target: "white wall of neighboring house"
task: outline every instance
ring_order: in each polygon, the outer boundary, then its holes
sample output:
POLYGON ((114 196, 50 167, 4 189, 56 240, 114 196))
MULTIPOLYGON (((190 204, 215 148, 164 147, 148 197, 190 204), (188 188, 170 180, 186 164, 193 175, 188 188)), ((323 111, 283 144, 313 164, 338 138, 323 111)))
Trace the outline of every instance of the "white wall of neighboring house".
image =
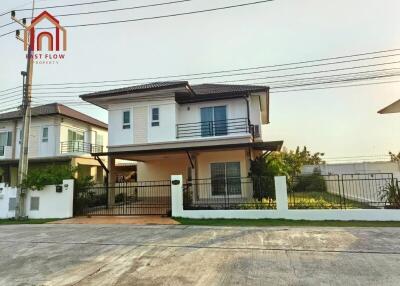
POLYGON ((325 164, 317 166, 311 165, 306 165, 302 167, 302 174, 312 174, 315 168, 319 168, 322 175, 337 174, 339 175, 344 174, 355 174, 378 173, 393 173, 394 177, 400 179, 400 164, 393 162, 361 162, 357 163, 352 163, 330 164, 325 164))
MULTIPOLYGON (((64 180, 62 184, 62 192, 56 192, 56 185, 46 186, 43 190, 37 191, 28 190, 27 194, 26 201, 26 213, 29 218, 68 218, 73 216, 73 200, 74 184, 73 180, 64 180), (31 203, 33 198, 39 201, 38 209, 32 209, 31 203)), ((17 189, 14 187, 7 187, 4 183, 0 183, 0 218, 10 218, 15 217, 15 210, 10 210, 10 200, 15 199, 17 189)))

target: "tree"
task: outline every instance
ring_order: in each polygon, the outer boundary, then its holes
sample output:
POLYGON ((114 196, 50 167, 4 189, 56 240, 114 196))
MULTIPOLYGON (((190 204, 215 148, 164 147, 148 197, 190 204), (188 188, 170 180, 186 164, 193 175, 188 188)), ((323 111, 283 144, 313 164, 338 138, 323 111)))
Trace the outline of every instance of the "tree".
POLYGON ((265 157, 261 156, 252 161, 250 170, 253 177, 260 177, 265 178, 256 186, 254 186, 255 193, 254 194, 254 198, 260 200, 267 197, 271 199, 275 197, 273 176, 286 176, 289 184, 291 182, 293 177, 299 175, 301 172, 302 165, 309 164, 317 165, 325 162, 321 158, 325 154, 318 152, 312 154, 305 146, 301 152, 298 146, 295 151, 289 150, 291 151, 284 150, 280 152, 273 152, 265 157))
POLYGON ((400 162, 400 152, 397 154, 395 154, 389 151, 390 159, 391 162, 400 162))
POLYGON ((289 177, 295 176, 301 174, 301 168, 305 165, 316 165, 323 164, 322 156, 324 156, 324 153, 318 152, 312 153, 304 146, 302 151, 300 151, 300 147, 297 147, 295 151, 291 150, 288 151, 284 149, 283 151, 279 152, 273 152, 265 157, 260 157, 253 161, 251 167, 251 174, 259 176, 274 176, 283 175, 289 177))

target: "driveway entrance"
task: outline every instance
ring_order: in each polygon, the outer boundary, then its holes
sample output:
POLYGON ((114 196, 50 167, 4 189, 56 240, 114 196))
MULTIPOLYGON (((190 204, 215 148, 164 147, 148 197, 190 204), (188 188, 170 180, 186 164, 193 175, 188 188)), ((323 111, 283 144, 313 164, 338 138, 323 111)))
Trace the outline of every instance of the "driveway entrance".
POLYGON ((125 183, 118 183, 113 186, 96 186, 75 191, 74 200, 74 216, 122 216, 145 215, 170 215, 171 211, 171 184, 169 180, 163 181, 153 181, 125 183))
POLYGON ((118 224, 141 225, 174 225, 180 223, 169 217, 165 217, 154 215, 149 215, 143 216, 94 216, 93 217, 81 216, 63 220, 51 222, 51 224, 94 224, 92 225, 99 224, 118 224))

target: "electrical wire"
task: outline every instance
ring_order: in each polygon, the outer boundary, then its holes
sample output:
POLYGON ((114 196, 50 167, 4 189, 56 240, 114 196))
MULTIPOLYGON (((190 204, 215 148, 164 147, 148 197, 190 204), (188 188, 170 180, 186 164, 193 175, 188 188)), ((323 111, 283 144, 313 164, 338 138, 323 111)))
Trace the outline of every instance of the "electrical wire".
MULTIPOLYGON (((121 8, 102 10, 95 11, 79 12, 75 13, 59 14, 54 15, 55 18, 72 16, 83 15, 98 14, 103 13, 107 13, 120 11, 133 10, 152 7, 163 6, 182 3, 194 1, 192 0, 179 0, 175 1, 163 2, 158 3, 143 5, 134 6, 130 7, 121 8)), ((16 22, 10 22, 1 26, 0 27, 1 28, 14 24, 16 22)), ((33 19, 29 17, 25 19, 33 19)))
MULTIPOLYGON (((77 3, 62 5, 51 6, 41 7, 37 7, 36 9, 44 10, 49 9, 59 8, 72 7, 87 5, 99 4, 103 3, 112 2, 117 2, 121 0, 103 0, 101 1, 85 2, 81 3, 77 3)), ((29 11, 33 10, 29 8, 26 8, 22 9, 14 9, 14 11, 29 11)), ((6 15, 12 11, 7 11, 9 12, 3 12, 0 16, 2 16, 6 15)))

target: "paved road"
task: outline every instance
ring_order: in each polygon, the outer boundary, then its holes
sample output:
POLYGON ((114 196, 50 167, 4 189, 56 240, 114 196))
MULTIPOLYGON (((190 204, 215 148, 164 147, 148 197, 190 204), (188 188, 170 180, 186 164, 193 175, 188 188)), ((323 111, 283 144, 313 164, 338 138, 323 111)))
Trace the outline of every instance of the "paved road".
POLYGON ((0 226, 0 285, 180 285, 380 285, 400 285, 400 229, 390 228, 241 228, 169 226, 99 225, 33 225, 15 226, 0 226))

